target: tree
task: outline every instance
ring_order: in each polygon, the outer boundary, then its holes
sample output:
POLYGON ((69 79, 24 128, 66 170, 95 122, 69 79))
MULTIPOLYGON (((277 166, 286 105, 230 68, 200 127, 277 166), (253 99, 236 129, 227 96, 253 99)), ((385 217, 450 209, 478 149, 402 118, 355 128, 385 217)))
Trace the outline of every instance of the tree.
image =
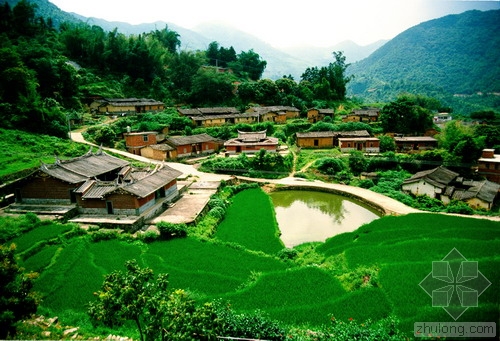
POLYGON ((259 55, 251 49, 247 52, 242 51, 237 57, 237 60, 234 62, 228 63, 228 66, 233 69, 234 72, 241 77, 256 81, 260 79, 267 65, 267 62, 261 59, 259 55))
POLYGON ((418 105, 415 98, 407 96, 400 96, 394 101, 384 106, 381 111, 379 120, 380 120, 382 127, 385 132, 394 132, 406 134, 409 133, 422 133, 432 127, 433 123, 431 114, 429 110, 418 105))
POLYGON ((23 274, 23 269, 18 266, 15 257, 15 251, 16 247, 13 243, 10 247, 4 245, 0 245, 0 339, 6 339, 9 334, 12 338, 15 334, 15 323, 20 320, 30 316, 36 312, 38 303, 37 295, 32 291, 33 285, 33 280, 37 277, 36 273, 23 274))
POLYGON ((379 136, 380 146, 380 152, 383 153, 389 151, 395 151, 396 149, 396 145, 394 140, 392 137, 385 135, 383 136, 379 136))
POLYGON ((96 300, 89 303, 88 313, 94 326, 103 324, 109 327, 119 326, 128 320, 132 321, 136 324, 141 340, 153 340, 159 338, 163 340, 207 339, 215 337, 220 327, 219 320, 216 315, 214 307, 209 303, 198 308, 183 290, 168 291, 168 274, 161 274, 155 277, 151 268, 140 268, 136 260, 130 260, 125 263, 126 272, 114 271, 106 276, 101 288, 98 292, 94 293, 96 300))

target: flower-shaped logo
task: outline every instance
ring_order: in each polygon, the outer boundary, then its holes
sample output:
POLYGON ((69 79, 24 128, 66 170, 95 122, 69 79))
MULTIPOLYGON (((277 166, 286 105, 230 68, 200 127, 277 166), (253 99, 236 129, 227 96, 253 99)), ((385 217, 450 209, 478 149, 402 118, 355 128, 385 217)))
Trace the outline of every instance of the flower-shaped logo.
POLYGON ((455 247, 440 261, 434 261, 432 264, 432 271, 419 284, 422 289, 432 298, 432 307, 442 307, 455 321, 470 307, 478 307, 478 298, 492 283, 478 270, 478 262, 474 261, 468 261, 455 247))

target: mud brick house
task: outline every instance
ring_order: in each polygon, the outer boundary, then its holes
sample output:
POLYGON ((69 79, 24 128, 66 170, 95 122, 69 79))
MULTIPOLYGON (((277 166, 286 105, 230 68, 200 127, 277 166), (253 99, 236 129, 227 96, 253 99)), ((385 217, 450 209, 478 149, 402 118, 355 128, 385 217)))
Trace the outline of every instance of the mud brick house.
POLYGON ((380 153, 380 141, 378 138, 370 137, 343 137, 338 139, 338 146, 342 152, 349 152, 353 150, 356 150, 368 153, 380 153))
POLYGON ((249 124, 253 123, 258 122, 258 114, 254 113, 240 113, 236 114, 210 115, 192 116, 190 117, 197 126, 202 127, 206 127, 221 126, 227 124, 232 124, 245 123, 249 124))
POLYGON ((222 141, 204 133, 190 136, 174 136, 166 138, 163 144, 152 145, 142 149, 141 151, 141 155, 149 158, 160 160, 174 159, 199 155, 217 152, 223 145, 222 141))
POLYGON ((264 149, 270 152, 276 152, 278 147, 278 138, 272 137, 267 137, 266 130, 258 132, 246 132, 238 131, 238 137, 229 140, 224 143, 224 148, 225 146, 227 152, 231 154, 248 153, 256 153, 262 149, 264 149))
POLYGON ((449 204, 452 200, 458 200, 463 201, 473 208, 489 210, 492 207, 500 189, 500 184, 495 183, 487 180, 478 181, 465 179, 458 174, 442 166, 436 168, 419 172, 403 182, 402 190, 413 195, 424 195, 441 200, 445 205, 449 204))
POLYGON ((332 109, 320 109, 312 108, 307 111, 307 118, 310 123, 315 123, 319 121, 322 121, 325 117, 329 117, 333 118, 334 116, 334 110, 332 109))
POLYGON ((266 122, 285 123, 287 119, 292 119, 300 117, 300 110, 294 107, 290 106, 265 106, 263 107, 252 107, 245 111, 248 113, 254 113, 258 114, 258 122, 266 122))
POLYGON ((305 148, 333 148, 335 139, 339 133, 332 131, 318 131, 316 132, 306 132, 302 133, 298 132, 296 134, 296 143, 298 147, 305 148))
POLYGON ((16 203, 41 204, 68 204, 76 202, 75 190, 90 178, 106 181, 115 179, 122 168, 128 165, 128 162, 107 154, 101 150, 95 153, 90 150, 85 155, 69 160, 58 160, 53 164, 42 164, 39 169, 27 177, 19 181, 15 189, 16 203))
POLYGON ((298 147, 305 148, 331 148, 339 146, 339 138, 370 138, 370 134, 365 130, 357 130, 355 131, 321 131, 300 133, 296 133, 296 143, 298 147))
POLYGON ((129 132, 123 134, 125 140, 127 151, 136 155, 141 155, 141 151, 144 147, 157 144, 160 141, 157 137, 159 133, 152 131, 147 132, 129 132))
POLYGON ((478 165, 477 171, 479 175, 483 176, 490 181, 497 183, 500 183, 500 155, 494 153, 495 149, 484 149, 482 152, 482 156, 479 158, 477 163, 478 165))
POLYGON ((126 98, 122 99, 116 98, 105 98, 101 97, 94 100, 89 106, 91 113, 114 114, 135 113, 155 112, 164 110, 165 107, 164 103, 152 99, 140 98, 126 98))
POLYGON ((349 114, 344 116, 342 119, 343 122, 365 122, 363 123, 377 122, 379 117, 380 111, 379 109, 361 109, 359 110, 355 110, 353 111, 349 114))
POLYGON ((196 125, 202 127, 220 126, 225 124, 248 123, 252 123, 257 121, 257 115, 254 115, 242 113, 237 109, 233 107, 214 107, 210 108, 178 109, 179 114, 191 118, 196 125))
POLYGON ((396 149, 398 152, 402 152, 421 151, 435 149, 438 143, 436 139, 430 136, 417 136, 413 137, 393 137, 396 145, 396 149))
MULTIPOLYGON (((104 214, 131 215, 139 216, 147 210, 153 208, 156 204, 172 200, 178 196, 177 179, 182 173, 172 168, 165 165, 157 165, 154 169, 150 170, 135 169, 128 166, 123 168, 119 173, 117 178, 111 181, 104 181, 96 179, 87 179, 75 192, 80 213, 101 215, 104 214)), ((157 209, 162 210, 161 204, 157 209)), ((153 212, 152 215, 156 214, 158 212, 153 212)))
POLYGON ((500 188, 500 184, 495 183, 487 180, 478 181, 466 180, 459 178, 457 180, 458 186, 448 186, 445 191, 441 196, 441 199, 445 205, 450 203, 453 200, 458 200, 466 202, 471 208, 478 209, 490 210, 492 206, 500 188))

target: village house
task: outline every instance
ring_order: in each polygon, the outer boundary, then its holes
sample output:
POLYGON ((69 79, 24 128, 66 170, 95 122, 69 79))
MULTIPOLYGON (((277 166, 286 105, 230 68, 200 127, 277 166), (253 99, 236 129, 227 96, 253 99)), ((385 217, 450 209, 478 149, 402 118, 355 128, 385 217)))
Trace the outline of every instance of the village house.
POLYGON ((452 120, 452 116, 448 113, 439 113, 433 116, 433 122, 438 125, 447 123, 448 122, 452 120))
POLYGON ((229 140, 224 143, 224 147, 226 148, 226 152, 231 154, 248 153, 256 153, 262 149, 271 152, 276 152, 278 147, 278 138, 272 137, 267 137, 266 130, 258 132, 246 132, 238 131, 238 137, 229 140))
POLYGON ((492 208, 495 199, 500 189, 500 184, 499 184, 486 180, 479 181, 465 180, 457 178, 458 186, 448 186, 445 191, 441 196, 442 201, 445 205, 449 204, 452 200, 457 200, 466 202, 471 207, 474 209, 480 209, 489 210, 492 208))
POLYGON ((437 148, 438 141, 434 138, 430 136, 416 136, 412 137, 410 136, 408 137, 394 137, 394 141, 396 145, 397 152, 401 152, 422 151, 429 150, 437 148))
POLYGON ((433 169, 419 172, 403 182, 402 191, 416 195, 425 195, 442 201, 445 205, 449 204, 452 200, 457 200, 465 202, 472 208, 490 210, 492 207, 500 189, 500 184, 485 180, 478 181, 465 179, 458 174, 442 166, 433 169))
POLYGON ((342 121, 345 122, 362 122, 364 123, 377 122, 379 117, 380 111, 379 109, 360 109, 358 110, 354 110, 350 113, 347 115, 343 116, 342 121))
POLYGON ((123 134, 125 140, 127 151, 133 154, 137 155, 141 155, 141 150, 147 146, 154 145, 158 143, 160 139, 157 138, 158 133, 154 131, 148 131, 144 132, 128 132, 123 134))
POLYGON ((337 136, 339 132, 329 131, 317 131, 315 132, 302 132, 304 133, 298 132, 296 134, 296 143, 298 147, 305 148, 334 148, 334 140, 337 136))
POLYGON ((208 154, 218 152, 223 143, 219 140, 205 133, 201 134, 186 136, 177 136, 167 137, 164 142, 161 144, 149 146, 141 150, 141 155, 150 158, 160 160, 175 159, 193 156, 197 156, 203 154, 208 154))
POLYGON ((478 163, 477 173, 490 181, 497 183, 500 183, 500 155, 493 153, 496 151, 493 149, 484 149, 481 156, 478 160, 477 165, 478 163))
MULTIPOLYGON (((96 179, 87 179, 75 192, 80 213, 98 215, 104 215, 109 214, 138 216, 142 214, 147 210, 152 209, 156 204, 175 199, 179 194, 177 186, 177 179, 182 173, 168 166, 159 164, 152 170, 135 169, 129 166, 123 168, 116 179, 109 181, 104 181, 96 179)), ((161 204, 151 214, 152 216, 162 210, 161 204)))
POLYGON ((305 148, 331 148, 339 146, 339 138, 370 138, 370 134, 365 130, 357 130, 355 131, 320 131, 312 132, 296 133, 296 143, 298 147, 305 148))
POLYGON ((420 195, 426 195, 432 198, 440 199, 446 188, 449 185, 460 175, 442 166, 439 167, 432 169, 419 172, 403 182, 402 187, 403 191, 417 196, 420 195))
POLYGON ((266 106, 262 107, 252 107, 246 110, 247 113, 254 113, 258 114, 258 122, 274 122, 279 124, 282 123, 286 123, 287 120, 297 118, 300 116, 300 110, 294 107, 290 106, 266 106))
POLYGON ((90 113, 95 114, 99 113, 102 114, 121 114, 134 113, 157 112, 165 109, 164 103, 152 99, 140 98, 126 98, 122 99, 116 98, 105 98, 101 97, 96 99, 89 105, 90 113))
POLYGON ((179 114, 191 118, 197 127, 206 127, 221 126, 226 124, 253 123, 258 121, 258 115, 254 113, 242 113, 237 109, 233 107, 214 107, 210 108, 203 108, 185 109, 179 108, 178 110, 179 114))
POLYGON ((334 114, 334 110, 332 109, 322 109, 312 108, 307 111, 307 118, 310 123, 315 123, 321 121, 326 117, 331 117, 333 120, 334 114))
POLYGON ((338 145, 341 151, 345 153, 350 151, 355 150, 361 151, 367 153, 380 153, 380 141, 378 138, 370 137, 347 137, 345 138, 338 138, 338 145))
POLYGON ((39 204, 67 204, 76 203, 76 197, 74 191, 90 178, 105 181, 114 180, 122 168, 129 164, 128 162, 112 156, 100 150, 94 154, 91 149, 89 152, 82 156, 68 160, 58 160, 53 164, 42 164, 39 169, 27 177, 19 181, 15 189, 15 195, 16 203, 39 204))

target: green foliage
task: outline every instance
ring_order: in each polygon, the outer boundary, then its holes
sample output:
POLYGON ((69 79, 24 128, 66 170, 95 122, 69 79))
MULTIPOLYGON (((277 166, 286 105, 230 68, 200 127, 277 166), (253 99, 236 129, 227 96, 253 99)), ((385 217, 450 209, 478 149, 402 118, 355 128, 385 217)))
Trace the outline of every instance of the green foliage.
POLYGON ((220 301, 216 301, 215 304, 217 317, 223 322, 222 334, 226 337, 247 338, 269 340, 285 340, 286 331, 287 331, 284 325, 278 321, 272 319, 264 312, 260 310, 256 310, 250 313, 236 313, 231 307, 230 303, 224 304, 220 301))
POLYGON ((155 279, 152 269, 139 267, 135 260, 125 262, 126 272, 116 271, 109 274, 105 277, 101 290, 95 293, 96 300, 88 304, 88 313, 95 326, 101 323, 110 327, 122 325, 127 320, 133 321, 137 326, 141 340, 165 339, 180 340, 198 335, 202 335, 207 338, 216 335, 219 321, 215 318, 215 314, 210 305, 204 305, 199 312, 194 303, 183 290, 168 291, 168 274, 160 274, 155 279))
POLYGON ((355 174, 359 174, 362 172, 366 171, 368 163, 368 161, 364 155, 364 153, 360 151, 355 150, 351 151, 350 150, 348 161, 350 170, 355 174))
POLYGON ((269 197, 259 188, 242 191, 235 195, 232 199, 232 205, 229 207, 225 218, 217 228, 215 238, 225 241, 237 243, 250 250, 262 251, 270 254, 274 254, 283 248, 283 244, 279 239, 277 235, 279 230, 273 212, 269 197), (254 212, 258 212, 257 216, 254 212))
POLYGON ((184 224, 177 224, 165 222, 160 222, 156 225, 160 233, 160 235, 161 239, 166 240, 174 238, 185 237, 187 236, 187 226, 184 224))
POLYGON ((291 260, 295 259, 298 255, 299 253, 296 249, 288 248, 284 248, 277 253, 277 255, 280 259, 287 260, 291 260))
POLYGON ((313 167, 317 168, 320 171, 326 174, 330 175, 334 175, 346 169, 346 165, 345 164, 341 158, 331 157, 325 157, 318 159, 314 162, 313 167))
POLYGON ((15 244, 10 244, 12 246, 0 245, 0 333, 0 338, 5 339, 9 336, 14 337, 16 331, 15 326, 16 322, 27 317, 36 312, 38 304, 38 299, 36 295, 32 290, 34 280, 38 275, 34 273, 24 274, 22 270, 18 265, 15 258, 15 244))
POLYGON ((413 133, 417 133, 421 134, 433 126, 432 116, 430 110, 420 105, 419 97, 407 95, 402 95, 397 98, 397 100, 385 105, 381 110, 379 119, 382 125, 384 132, 393 132, 405 134, 413 133))

